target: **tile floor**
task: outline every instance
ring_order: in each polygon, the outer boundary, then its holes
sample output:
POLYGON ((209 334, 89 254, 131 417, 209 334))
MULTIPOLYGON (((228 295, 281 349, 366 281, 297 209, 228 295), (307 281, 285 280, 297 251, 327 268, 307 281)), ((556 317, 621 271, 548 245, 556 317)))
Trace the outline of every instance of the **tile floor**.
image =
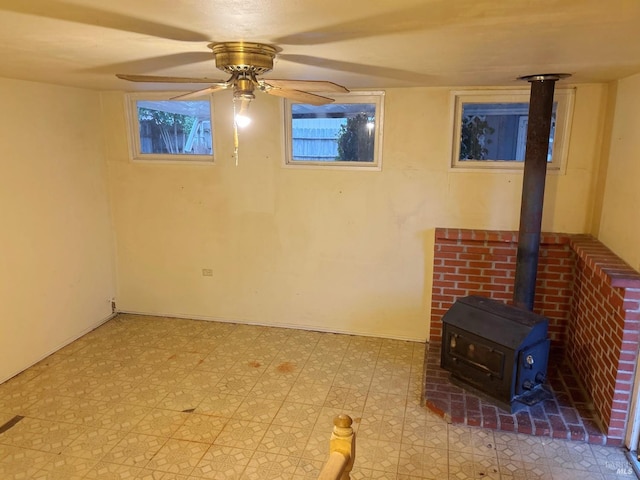
POLYGON ((462 479, 633 480, 634 475, 621 449, 449 424, 420 405, 424 344, 383 339, 276 328, 140 316, 121 315, 0 386, 0 479, 139 479, 160 480, 233 479, 315 479, 326 458, 333 416, 344 412, 354 417, 358 449, 352 479, 462 479))

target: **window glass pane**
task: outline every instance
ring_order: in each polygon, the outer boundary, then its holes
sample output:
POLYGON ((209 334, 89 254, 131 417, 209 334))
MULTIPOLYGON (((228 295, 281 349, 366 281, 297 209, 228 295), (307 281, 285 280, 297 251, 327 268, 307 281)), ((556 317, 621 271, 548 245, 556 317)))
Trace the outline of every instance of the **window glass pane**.
POLYGON ((212 143, 210 103, 206 101, 152 100, 136 101, 139 130, 140 153, 145 154, 194 155, 212 155, 212 143))
MULTIPOLYGON (((525 156, 528 119, 528 103, 463 103, 462 106, 459 160, 524 161, 525 156)), ((548 157, 548 162, 552 161, 553 143, 555 132, 557 102, 554 102, 548 157)))
POLYGON ((291 104, 292 123, 291 127, 292 151, 293 161, 317 162, 374 162, 375 133, 376 121, 376 105, 372 103, 333 103, 328 105, 314 106, 303 104, 291 104))

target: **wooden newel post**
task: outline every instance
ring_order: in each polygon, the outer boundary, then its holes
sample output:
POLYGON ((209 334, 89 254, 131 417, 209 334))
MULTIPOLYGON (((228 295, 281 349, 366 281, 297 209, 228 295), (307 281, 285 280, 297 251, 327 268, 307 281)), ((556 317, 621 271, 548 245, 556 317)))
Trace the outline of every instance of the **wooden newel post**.
POLYGON ((353 421, 348 415, 342 414, 334 418, 334 426, 330 441, 330 455, 329 460, 321 472, 318 480, 350 480, 350 473, 352 469, 355 457, 355 436, 352 426, 353 421))

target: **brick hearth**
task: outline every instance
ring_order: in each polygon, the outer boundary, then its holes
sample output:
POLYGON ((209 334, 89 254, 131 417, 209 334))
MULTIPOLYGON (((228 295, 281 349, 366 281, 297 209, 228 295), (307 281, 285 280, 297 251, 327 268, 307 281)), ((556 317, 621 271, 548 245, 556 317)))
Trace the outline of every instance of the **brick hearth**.
POLYGON ((429 345, 426 362, 425 403, 455 423, 464 423, 535 434, 585 440, 595 443, 622 444, 627 423, 640 335, 640 275, 598 241, 587 235, 542 234, 534 311, 548 317, 553 359, 549 366, 550 387, 555 395, 555 401, 512 416, 448 383, 448 373, 439 370, 439 345, 442 340, 442 316, 458 298, 468 295, 481 295, 510 303, 512 299, 517 247, 517 232, 447 229, 437 229, 435 235, 434 267, 429 345))
POLYGON ((522 406, 514 415, 501 409, 492 402, 454 385, 449 380, 449 373, 440 368, 440 343, 428 343, 425 357, 423 402, 425 406, 451 423, 494 429, 555 438, 586 441, 593 444, 606 444, 607 438, 598 424, 597 416, 590 401, 569 368, 556 368, 562 363, 559 358, 550 358, 550 364, 557 367, 550 369, 546 386, 554 397, 530 407, 522 406))

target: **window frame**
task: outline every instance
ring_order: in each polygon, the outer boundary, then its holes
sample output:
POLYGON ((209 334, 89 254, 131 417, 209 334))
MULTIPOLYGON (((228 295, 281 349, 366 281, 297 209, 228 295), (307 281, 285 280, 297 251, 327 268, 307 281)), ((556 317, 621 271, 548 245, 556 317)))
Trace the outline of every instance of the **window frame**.
MULTIPOLYGON (((513 172, 524 169, 524 161, 512 160, 460 160, 461 127, 463 104, 468 103, 529 103, 530 97, 530 89, 486 89, 482 90, 457 90, 451 92, 451 128, 452 134, 450 164, 450 169, 456 171, 498 171, 513 172)), ((570 134, 572 122, 575 93, 575 87, 556 88, 554 92, 554 102, 557 102, 556 113, 556 121, 552 159, 547 166, 549 172, 564 174, 566 170, 570 134)))
POLYGON ((215 161, 215 138, 213 128, 214 121, 213 114, 213 107, 211 99, 211 95, 200 98, 196 100, 183 100, 186 101, 206 101, 209 106, 209 110, 211 126, 211 154, 174 154, 142 153, 141 151, 139 118, 137 108, 137 101, 169 101, 176 96, 189 92, 172 91, 170 92, 130 92, 125 94, 129 155, 130 161, 137 163, 187 164, 206 165, 212 165, 215 161))
POLYGON ((373 162, 345 161, 307 161, 293 160, 292 117, 292 105, 302 103, 284 99, 284 118, 285 126, 284 130, 285 136, 284 143, 285 149, 284 168, 331 169, 365 171, 382 171, 382 150, 384 123, 384 105, 385 91, 375 91, 352 91, 348 93, 334 93, 323 95, 334 99, 336 104, 375 104, 374 155, 373 162))

